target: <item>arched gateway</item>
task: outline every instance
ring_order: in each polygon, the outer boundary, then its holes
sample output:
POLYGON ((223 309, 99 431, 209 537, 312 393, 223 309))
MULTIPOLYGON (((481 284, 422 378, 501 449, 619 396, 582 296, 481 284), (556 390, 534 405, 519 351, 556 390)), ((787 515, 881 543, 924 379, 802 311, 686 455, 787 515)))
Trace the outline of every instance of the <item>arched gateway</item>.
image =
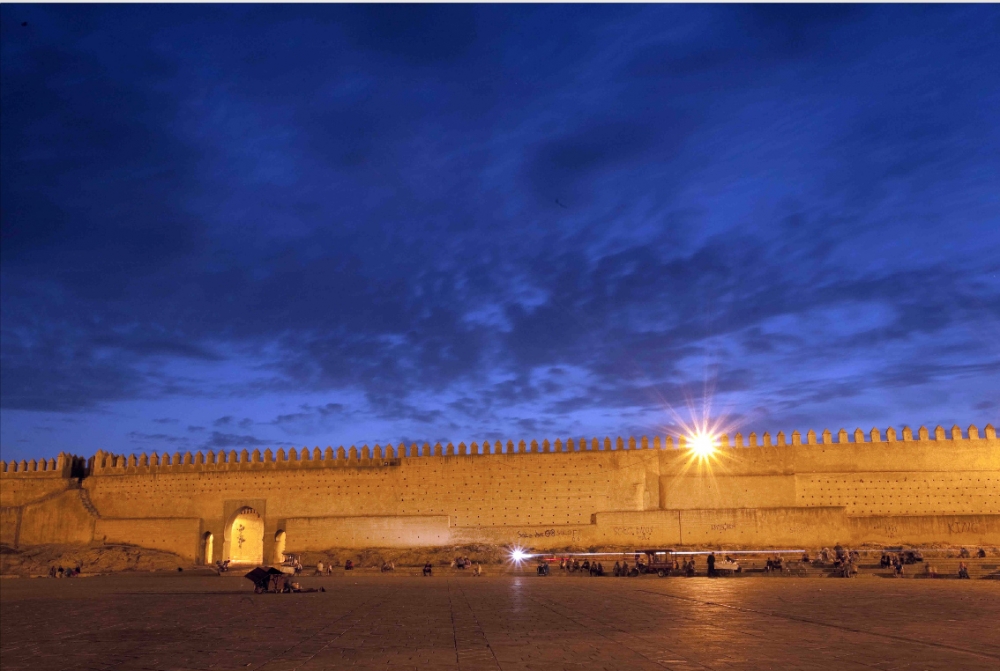
POLYGON ((263 548, 264 522, 260 515, 252 508, 245 506, 238 510, 226 530, 230 560, 234 563, 255 564, 263 564, 263 548))

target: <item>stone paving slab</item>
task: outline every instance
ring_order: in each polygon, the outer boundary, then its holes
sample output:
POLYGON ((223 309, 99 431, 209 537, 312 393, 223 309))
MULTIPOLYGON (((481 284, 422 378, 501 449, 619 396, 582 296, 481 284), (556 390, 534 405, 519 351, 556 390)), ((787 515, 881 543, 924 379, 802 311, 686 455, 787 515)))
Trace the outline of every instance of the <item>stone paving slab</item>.
POLYGON ((324 594, 253 595, 250 582, 238 578, 178 577, 155 579, 119 576, 67 580, 0 580, 0 666, 4 670, 219 670, 314 671, 325 669, 573 670, 836 669, 1000 669, 1000 584, 992 581, 800 580, 678 578, 590 579, 504 575, 481 578, 360 575, 301 579, 304 584, 328 588, 324 594))

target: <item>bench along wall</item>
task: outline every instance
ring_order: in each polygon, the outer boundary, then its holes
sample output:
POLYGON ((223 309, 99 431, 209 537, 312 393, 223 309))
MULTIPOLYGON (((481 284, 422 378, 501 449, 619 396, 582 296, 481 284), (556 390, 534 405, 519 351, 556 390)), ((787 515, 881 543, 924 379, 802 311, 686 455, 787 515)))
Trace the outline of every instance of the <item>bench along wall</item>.
POLYGON ((204 559, 207 536, 214 539, 214 559, 230 556, 235 516, 248 513, 264 520, 263 558, 272 560, 281 542, 287 551, 337 548, 438 546, 478 542, 518 544, 542 550, 571 546, 659 544, 724 544, 766 547, 778 544, 817 545, 839 542, 1000 543, 1000 442, 989 425, 981 438, 977 429, 893 432, 800 434, 724 437, 718 453, 703 461, 671 438, 487 443, 311 450, 122 456, 97 452, 82 474, 71 471, 82 462, 65 454, 53 461, 3 464, 0 527, 3 543, 98 542, 128 543, 172 551, 192 559, 204 559))

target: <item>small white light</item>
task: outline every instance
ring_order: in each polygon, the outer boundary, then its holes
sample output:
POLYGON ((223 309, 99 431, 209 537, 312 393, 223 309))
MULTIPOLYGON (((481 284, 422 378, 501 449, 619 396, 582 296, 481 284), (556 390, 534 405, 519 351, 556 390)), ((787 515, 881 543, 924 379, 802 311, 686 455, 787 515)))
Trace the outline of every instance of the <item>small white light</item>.
POLYGON ((515 562, 521 562, 525 560, 527 556, 522 550, 518 549, 514 549, 511 554, 511 559, 515 562))

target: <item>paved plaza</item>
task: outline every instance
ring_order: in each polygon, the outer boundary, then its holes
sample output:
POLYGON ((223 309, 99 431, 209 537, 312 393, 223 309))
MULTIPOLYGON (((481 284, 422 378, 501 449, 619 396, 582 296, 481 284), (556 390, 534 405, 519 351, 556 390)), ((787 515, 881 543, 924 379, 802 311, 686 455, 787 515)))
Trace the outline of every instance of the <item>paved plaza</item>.
POLYGON ((1000 669, 1000 583, 989 581, 858 579, 582 578, 532 575, 444 576, 377 575, 358 573, 303 579, 304 585, 326 586, 326 593, 254 595, 251 583, 236 577, 101 577, 66 580, 8 579, 0 581, 0 667, 5 671, 173 669, 265 670, 276 671, 331 669, 639 669, 823 669, 1000 669))

